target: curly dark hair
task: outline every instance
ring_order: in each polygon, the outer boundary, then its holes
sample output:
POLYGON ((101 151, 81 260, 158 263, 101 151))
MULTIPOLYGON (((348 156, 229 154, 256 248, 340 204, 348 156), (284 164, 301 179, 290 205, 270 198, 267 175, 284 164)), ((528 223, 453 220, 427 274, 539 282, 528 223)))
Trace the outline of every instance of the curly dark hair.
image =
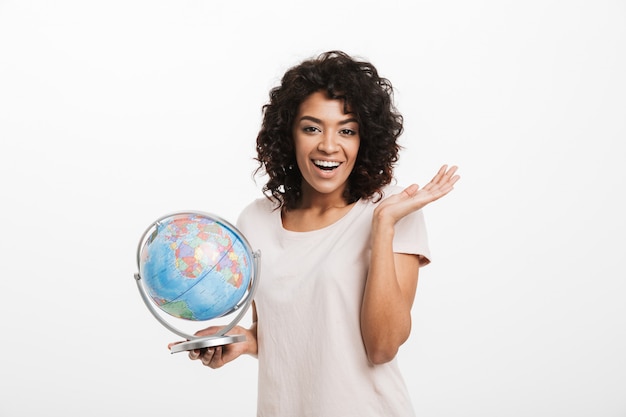
POLYGON ((380 198, 382 188, 391 182, 400 147, 396 141, 403 131, 403 118, 393 104, 393 89, 390 81, 379 76, 377 70, 371 63, 356 60, 341 51, 328 51, 289 69, 284 75, 279 86, 272 89, 269 94, 270 102, 263 106, 263 122, 257 137, 257 161, 259 165, 254 175, 264 172, 270 177, 263 189, 264 195, 288 210, 296 207, 301 195, 302 175, 296 163, 292 128, 301 103, 314 92, 323 91, 330 98, 343 100, 346 113, 353 113, 359 125, 360 144, 354 168, 349 177, 344 197, 348 204, 361 199, 380 198))

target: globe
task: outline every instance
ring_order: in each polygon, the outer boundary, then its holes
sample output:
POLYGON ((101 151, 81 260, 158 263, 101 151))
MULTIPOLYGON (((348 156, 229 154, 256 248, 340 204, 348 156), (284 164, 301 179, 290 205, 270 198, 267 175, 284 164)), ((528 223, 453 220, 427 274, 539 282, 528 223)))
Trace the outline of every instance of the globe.
POLYGON ((151 302, 164 312, 174 317, 194 321, 211 320, 228 314, 239 308, 242 300, 248 291, 254 272, 254 256, 247 241, 235 227, 219 217, 201 212, 172 213, 159 219, 145 232, 138 249, 139 273, 136 277, 141 280, 151 302))

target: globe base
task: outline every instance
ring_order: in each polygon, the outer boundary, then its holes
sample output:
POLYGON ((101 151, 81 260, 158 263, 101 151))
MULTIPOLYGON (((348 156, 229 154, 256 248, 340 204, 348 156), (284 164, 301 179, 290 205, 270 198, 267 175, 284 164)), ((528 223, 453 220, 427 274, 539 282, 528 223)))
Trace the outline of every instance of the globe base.
POLYGON ((175 353, 192 350, 226 345, 245 341, 246 339, 245 335, 226 335, 222 336, 209 336, 191 340, 173 345, 170 349, 171 353, 175 353))

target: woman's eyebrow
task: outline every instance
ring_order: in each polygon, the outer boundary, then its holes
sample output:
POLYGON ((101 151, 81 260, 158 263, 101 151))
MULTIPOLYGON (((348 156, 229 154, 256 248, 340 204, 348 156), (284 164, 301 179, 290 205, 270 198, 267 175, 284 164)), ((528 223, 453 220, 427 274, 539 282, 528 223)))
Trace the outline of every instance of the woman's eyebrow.
MULTIPOLYGON (((308 120, 318 124, 322 124, 323 120, 314 117, 305 115, 300 118, 299 121, 308 120)), ((343 120, 339 121, 339 124, 344 125, 344 124, 353 123, 358 123, 358 121, 354 118, 350 118, 343 120)))

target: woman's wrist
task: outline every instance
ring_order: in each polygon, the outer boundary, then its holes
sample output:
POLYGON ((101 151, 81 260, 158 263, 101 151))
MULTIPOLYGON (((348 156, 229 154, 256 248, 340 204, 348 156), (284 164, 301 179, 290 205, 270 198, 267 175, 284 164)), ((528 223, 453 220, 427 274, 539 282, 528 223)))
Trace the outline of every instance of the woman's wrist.
POLYGON ((250 328, 246 330, 246 342, 247 346, 246 350, 246 354, 250 355, 256 358, 258 355, 257 331, 257 324, 255 321, 250 327, 250 328))

